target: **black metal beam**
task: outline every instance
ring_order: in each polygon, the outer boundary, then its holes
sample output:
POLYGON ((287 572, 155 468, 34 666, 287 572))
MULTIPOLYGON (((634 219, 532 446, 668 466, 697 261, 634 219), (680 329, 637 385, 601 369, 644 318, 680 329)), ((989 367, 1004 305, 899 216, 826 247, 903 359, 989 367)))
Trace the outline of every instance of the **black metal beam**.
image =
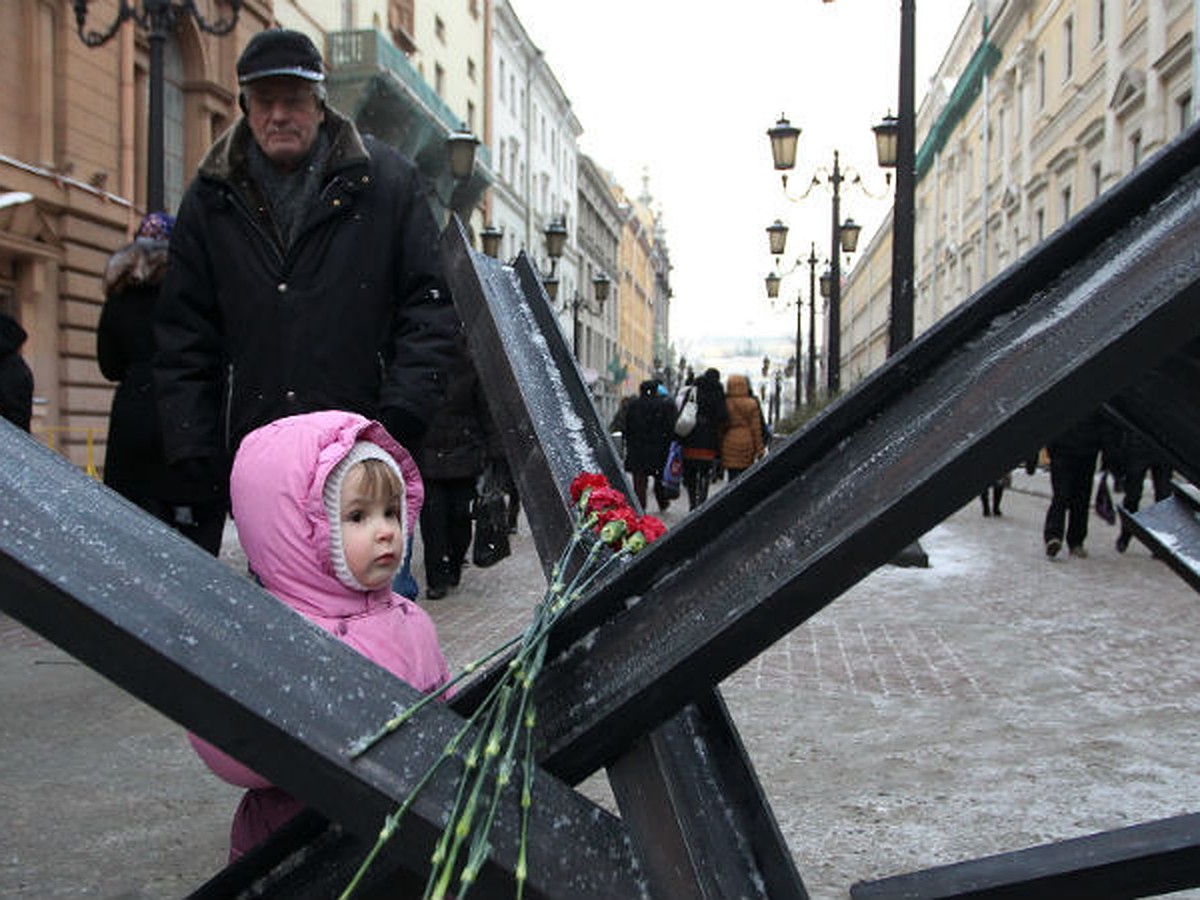
POLYGON ((1162 458, 1194 484, 1200 484, 1200 416, 1196 415, 1196 407, 1200 399, 1200 340, 1196 340, 1170 355, 1144 377, 1109 401, 1105 410, 1123 425, 1136 430, 1157 448, 1162 458))
POLYGON ((736 670, 977 494, 981 486, 1081 415, 1133 383, 1200 333, 1200 247, 1192 238, 1200 227, 1200 135, 1196 130, 1092 207, 1020 266, 1006 273, 886 364, 740 480, 735 491, 722 492, 578 608, 555 635, 562 647, 587 634, 587 654, 564 654, 552 665, 538 704, 549 765, 571 782, 611 761, 633 740, 736 670))
POLYGON ((850 896, 855 900, 929 900, 936 898, 1050 900, 1075 897, 1104 900, 1160 895, 1200 885, 1200 814, 1190 814, 932 869, 852 885, 850 896))
POLYGON ((1117 507, 1122 519, 1139 539, 1196 591, 1200 591, 1200 502, 1177 485, 1174 495, 1136 513, 1131 513, 1123 507, 1117 507))
MULTIPOLYGON (((523 254, 511 268, 470 249, 461 226, 454 222, 443 235, 442 249, 453 296, 466 327, 473 356, 515 473, 538 551, 547 571, 560 554, 570 532, 569 484, 580 471, 600 471, 637 506, 609 436, 595 409, 576 362, 562 336, 534 268, 523 254)), ((806 891, 749 759, 715 688, 646 737, 624 747, 608 774, 637 855, 657 897, 738 897, 805 898, 806 891)), ((468 710, 481 694, 466 691, 455 706, 468 710)))
MULTIPOLYGON (((0 422, 0 608, 135 696, 215 744, 364 841, 372 842, 386 816, 405 798, 463 720, 438 703, 422 712, 414 723, 355 762, 347 754, 352 743, 421 695, 108 489, 8 422, 0 422)), ((529 888, 538 897, 617 897, 642 895, 644 888, 618 820, 548 775, 535 780, 535 815, 530 821, 529 888)), ((378 864, 422 876, 453 793, 453 770, 429 784, 378 864)), ((494 853, 479 888, 479 896, 511 896, 521 821, 515 798, 501 810, 493 835, 494 853)))

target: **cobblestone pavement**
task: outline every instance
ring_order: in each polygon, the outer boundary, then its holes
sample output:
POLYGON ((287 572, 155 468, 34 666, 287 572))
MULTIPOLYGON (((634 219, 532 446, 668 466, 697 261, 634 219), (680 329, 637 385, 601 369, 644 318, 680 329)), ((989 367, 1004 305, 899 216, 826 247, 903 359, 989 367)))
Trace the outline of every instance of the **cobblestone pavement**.
MULTIPOLYGON (((853 882, 1200 810, 1200 777, 1191 750, 1197 743, 1200 677, 1195 666, 1200 597, 1136 542, 1124 556, 1113 549, 1114 529, 1092 518, 1089 559, 1046 560, 1039 535, 1048 495, 1046 476, 1017 472, 1001 518, 983 518, 972 502, 921 539, 932 569, 881 568, 720 686, 810 893, 816 899, 846 897, 853 882)), ((0 842, 0 898, 157 898, 185 895, 221 866, 237 791, 211 777, 187 748, 180 729, 10 620, 0 617, 0 806, 7 816, 0 842)), ((428 603, 452 667, 459 667, 521 628, 541 593, 543 577, 523 522, 511 558, 487 570, 467 568, 460 590, 428 603)), ((602 774, 582 786, 591 797, 612 804, 602 774)), ((675 503, 664 517, 668 524, 682 520, 685 504, 675 503)), ((239 566, 235 542, 226 555, 239 566)))

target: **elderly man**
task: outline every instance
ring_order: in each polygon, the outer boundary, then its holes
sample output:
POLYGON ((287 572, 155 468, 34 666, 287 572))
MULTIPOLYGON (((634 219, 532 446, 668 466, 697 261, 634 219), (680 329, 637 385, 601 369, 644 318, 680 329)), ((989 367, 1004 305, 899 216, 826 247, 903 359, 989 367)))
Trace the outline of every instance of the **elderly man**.
POLYGON ((156 321, 155 381, 167 455, 185 480, 209 480, 223 494, 227 463, 248 431, 286 415, 328 408, 350 410, 381 420, 399 441, 415 446, 443 395, 443 370, 452 357, 457 319, 443 283, 435 222, 414 164, 395 150, 358 132, 353 123, 325 104, 323 62, 315 45, 302 33, 272 28, 253 37, 237 61, 242 118, 213 144, 183 199, 171 242, 169 268, 156 321))

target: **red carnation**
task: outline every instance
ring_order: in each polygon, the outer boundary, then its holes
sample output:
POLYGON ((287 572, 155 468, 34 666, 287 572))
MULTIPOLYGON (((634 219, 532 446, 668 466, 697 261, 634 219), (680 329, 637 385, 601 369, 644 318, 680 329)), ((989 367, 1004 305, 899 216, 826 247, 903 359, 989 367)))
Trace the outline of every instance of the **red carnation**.
POLYGON ((642 533, 648 543, 655 541, 665 533, 666 527, 661 520, 653 516, 648 515, 644 515, 637 520, 637 524, 634 530, 642 533))
POLYGON ((583 472, 572 481, 570 488, 570 494, 573 502, 578 503, 584 491, 605 488, 610 486, 604 474, 583 472))
POLYGON ((627 499, 623 493, 606 485, 592 490, 588 497, 587 504, 587 512, 598 513, 603 510, 627 506, 627 499))

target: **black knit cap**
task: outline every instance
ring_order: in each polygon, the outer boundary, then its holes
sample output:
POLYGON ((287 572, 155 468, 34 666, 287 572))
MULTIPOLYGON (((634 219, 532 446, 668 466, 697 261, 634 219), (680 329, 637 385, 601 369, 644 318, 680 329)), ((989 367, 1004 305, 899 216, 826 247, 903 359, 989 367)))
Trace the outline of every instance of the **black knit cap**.
POLYGON ((302 32, 283 29, 269 29, 258 33, 249 42, 239 58, 237 65, 238 83, 243 85, 262 78, 278 76, 290 76, 316 82, 325 80, 322 57, 313 42, 302 32))

